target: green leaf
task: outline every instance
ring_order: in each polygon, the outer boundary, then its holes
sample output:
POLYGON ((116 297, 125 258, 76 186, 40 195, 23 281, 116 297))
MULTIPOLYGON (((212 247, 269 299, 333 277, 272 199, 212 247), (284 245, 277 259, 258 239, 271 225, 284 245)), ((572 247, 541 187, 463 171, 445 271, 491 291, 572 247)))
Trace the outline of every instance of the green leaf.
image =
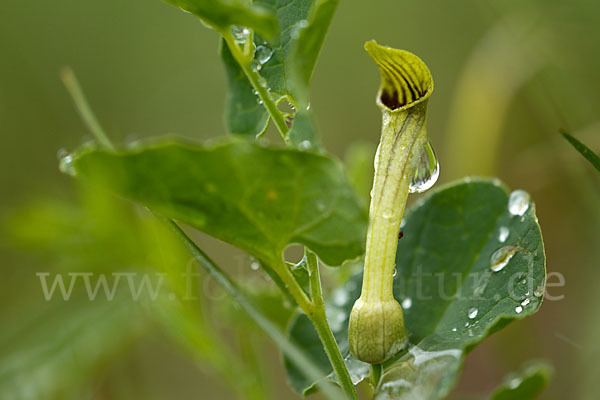
POLYGON ((267 37, 272 37, 277 31, 277 22, 275 16, 267 9, 256 4, 244 1, 236 0, 164 0, 169 3, 185 11, 193 14, 200 18, 206 25, 220 32, 222 32, 234 25, 244 26, 252 29, 267 37))
MULTIPOLYGON (((403 306, 406 325, 411 345, 385 364, 385 369, 376 391, 377 398, 438 399, 447 394, 457 378, 464 355, 486 337, 512 321, 534 314, 541 305, 545 279, 545 258, 541 234, 535 213, 535 206, 525 191, 514 191, 509 195, 505 187, 493 181, 467 179, 441 188, 418 201, 405 216, 404 237, 399 241, 396 262, 398 271, 394 281, 394 295, 403 306), (509 258, 498 258, 499 249, 508 250, 509 258), (501 268, 497 261, 508 261, 504 267, 494 273, 490 267, 501 268)), ((348 317, 354 302, 360 294, 362 275, 357 275, 342 289, 334 294, 328 305, 328 317, 343 354, 347 354, 348 317)), ((316 335, 301 317, 291 325, 290 336, 300 345, 311 342, 316 335)), ((313 383, 302 379, 294 369, 287 369, 296 390, 302 392, 312 387, 313 383)), ((322 348, 306 348, 316 362, 322 360, 322 348)))
MULTIPOLYGON (((273 0, 260 0, 252 3, 270 9, 279 19, 279 35, 273 39, 268 41, 259 35, 254 35, 254 42, 256 49, 254 57, 254 65, 264 79, 275 102, 279 102, 286 98, 302 110, 308 108, 308 89, 309 81, 330 22, 337 5, 337 0, 293 0, 289 1, 273 0)), ((226 103, 226 121, 228 130, 232 133, 256 137, 266 129, 269 119, 267 110, 259 103, 259 99, 253 92, 253 88, 225 45, 221 45, 221 56, 225 66, 229 88, 226 103)), ((316 135, 312 126, 313 131, 299 136, 308 136, 297 141, 299 142, 316 135)), ((306 125, 299 128, 306 129, 306 125)))
POLYGON ((489 400, 534 400, 544 390, 548 383, 554 369, 547 362, 530 362, 517 372, 507 376, 502 385, 496 389, 489 400))
POLYGON ((600 172, 600 157, 597 155, 584 144, 566 132, 562 131, 560 132, 566 140, 585 158, 600 172))
POLYGON ((125 197, 141 203, 166 216, 180 220, 248 252, 261 260, 280 263, 283 251, 290 243, 301 243, 312 249, 329 265, 339 265, 345 260, 359 256, 363 251, 366 222, 366 214, 347 179, 340 163, 323 155, 289 149, 269 148, 246 142, 230 142, 212 147, 197 146, 174 142, 165 142, 117 153, 98 150, 82 150, 73 156, 73 168, 77 175, 110 189, 125 197))

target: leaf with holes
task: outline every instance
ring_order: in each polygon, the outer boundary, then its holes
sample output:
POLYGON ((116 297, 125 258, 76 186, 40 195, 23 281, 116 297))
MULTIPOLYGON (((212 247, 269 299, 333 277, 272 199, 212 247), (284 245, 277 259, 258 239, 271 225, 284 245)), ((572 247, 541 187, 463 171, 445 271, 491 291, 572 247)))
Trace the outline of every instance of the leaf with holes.
POLYGON ((263 147, 257 144, 233 141, 210 147, 197 146, 175 142, 158 143, 116 153, 99 150, 82 150, 74 155, 72 166, 76 175, 108 188, 125 197, 145 205, 157 212, 189 224, 215 237, 232 244, 265 261, 280 263, 283 251, 290 243, 301 243, 315 251, 326 264, 335 265, 363 254, 367 215, 347 179, 340 163, 326 156, 289 149, 263 147))
MULTIPOLYGON (((510 322, 534 314, 540 307, 544 291, 545 273, 545 257, 541 234, 535 213, 535 206, 526 192, 519 190, 509 193, 504 186, 496 182, 469 179, 443 187, 420 199, 405 216, 404 237, 399 241, 396 260, 397 272, 394 282, 394 295, 403 307, 410 345, 385 364, 384 372, 376 389, 376 398, 385 399, 394 398, 427 400, 440 399, 450 390, 456 380, 464 356, 481 341, 510 322)), ((347 339, 348 317, 353 304, 360 294, 362 276, 354 276, 341 292, 335 294, 328 305, 330 321, 341 349, 347 355, 347 339)), ((303 318, 297 318, 291 327, 290 336, 301 345, 312 342, 315 333, 303 318)), ((288 373, 295 389, 303 393, 315 384, 303 378, 298 371, 288 367, 288 373)), ((306 349, 316 361, 322 361, 322 349, 310 347, 306 349)), ((321 363, 323 369, 327 370, 326 363, 321 363)))

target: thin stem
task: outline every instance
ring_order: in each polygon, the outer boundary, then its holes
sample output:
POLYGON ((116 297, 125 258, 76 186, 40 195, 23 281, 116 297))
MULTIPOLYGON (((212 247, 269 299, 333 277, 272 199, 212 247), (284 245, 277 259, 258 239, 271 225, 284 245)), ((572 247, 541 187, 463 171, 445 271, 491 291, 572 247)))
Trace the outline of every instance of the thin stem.
POLYGON ((113 145, 93 113, 78 82, 76 77, 71 68, 65 66, 61 71, 61 78, 66 88, 70 94, 75 104, 77 110, 84 122, 100 144, 104 147, 110 150, 115 150, 113 145))
POLYGON ((327 321, 324 307, 320 308, 316 308, 314 313, 312 314, 311 319, 328 358, 333 368, 335 374, 347 397, 354 400, 358 400, 358 396, 345 364, 344 360, 339 350, 339 347, 327 321))
POLYGON ((343 358, 340 352, 339 347, 327 321, 324 302, 322 292, 320 274, 318 260, 316 254, 309 249, 305 247, 305 253, 309 274, 310 290, 313 308, 313 313, 308 315, 312 322, 322 343, 329 360, 338 379, 347 396, 353 399, 358 399, 354 385, 350 377, 343 358))
POLYGON ((335 387, 325 380, 322 380, 323 372, 308 358, 269 320, 253 305, 245 295, 229 277, 200 249, 178 225, 170 219, 164 220, 172 229, 188 249, 194 258, 228 294, 234 300, 238 303, 241 307, 254 321, 288 356, 296 366, 312 380, 314 380, 328 397, 332 399, 336 399, 340 398, 340 393, 335 387))
POLYGON ((272 263, 273 269, 281 279, 285 285, 285 286, 296 302, 303 312, 309 316, 313 311, 313 305, 303 290, 300 286, 283 260, 272 263))
POLYGON ((307 263, 309 275, 309 281, 310 287, 311 299, 315 307, 324 307, 324 303, 322 293, 320 274, 317 256, 309 249, 305 247, 305 255, 307 263))
POLYGON ((277 128, 283 140, 287 142, 287 136, 289 129, 283 115, 279 110, 266 85, 262 83, 264 80, 257 71, 252 68, 252 56, 241 51, 239 47, 236 43, 230 31, 225 31, 221 33, 232 55, 241 68, 256 92, 277 128))

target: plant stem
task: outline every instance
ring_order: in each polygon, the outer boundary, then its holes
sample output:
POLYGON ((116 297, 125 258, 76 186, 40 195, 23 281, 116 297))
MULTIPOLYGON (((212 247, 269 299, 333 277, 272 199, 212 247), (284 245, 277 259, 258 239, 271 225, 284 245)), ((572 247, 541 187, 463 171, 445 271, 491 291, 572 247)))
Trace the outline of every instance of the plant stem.
POLYGON ((277 128, 283 140, 287 143, 287 136, 289 129, 282 113, 280 112, 267 87, 259 73, 252 68, 252 55, 243 53, 236 43, 230 31, 225 31, 221 33, 232 55, 241 68, 256 92, 277 128))
MULTIPOLYGON (((309 250, 306 250, 310 281, 311 303, 306 296, 285 264, 277 262, 273 268, 282 279, 301 309, 312 321, 336 375, 347 395, 353 399, 358 399, 354 386, 351 380, 338 346, 327 321, 322 293, 317 256, 309 250)), ((228 47, 234 58, 242 69, 272 118, 283 139, 287 143, 288 128, 284 117, 271 97, 266 85, 261 84, 262 76, 251 67, 252 57, 242 52, 229 31, 221 32, 228 47)))
MULTIPOLYGON (((176 223, 169 219, 165 219, 165 221, 182 241, 195 259, 228 294, 234 300, 238 303, 241 307, 254 321, 288 356, 297 367, 301 369, 306 376, 315 381, 327 396, 332 399, 336 399, 340 398, 340 394, 334 386, 322 379, 323 373, 319 368, 315 366, 311 360, 299 349, 269 320, 253 305, 245 295, 237 286, 189 237, 176 223)), ((331 334, 331 337, 336 347, 335 340, 331 334)))
POLYGON ((310 315, 313 309, 313 305, 303 290, 300 286, 283 260, 272 262, 273 269, 281 279, 285 285, 285 286, 300 308, 305 314, 310 315))
POLYGON ((324 307, 324 303, 322 293, 321 285, 320 274, 317 256, 309 249, 305 247, 305 255, 307 262, 309 277, 310 291, 311 295, 311 299, 315 307, 324 307))
POLYGON ((359 399, 335 338, 331 330, 326 317, 325 307, 322 294, 321 281, 317 255, 307 248, 305 248, 305 253, 309 274, 310 289, 312 304, 312 313, 308 315, 312 322, 340 384, 348 397, 352 399, 359 399))
POLYGON ((77 110, 85 124, 100 144, 104 147, 110 150, 114 150, 114 146, 106 134, 92 111, 74 74, 71 68, 65 66, 61 71, 61 78, 65 86, 72 98, 77 110))

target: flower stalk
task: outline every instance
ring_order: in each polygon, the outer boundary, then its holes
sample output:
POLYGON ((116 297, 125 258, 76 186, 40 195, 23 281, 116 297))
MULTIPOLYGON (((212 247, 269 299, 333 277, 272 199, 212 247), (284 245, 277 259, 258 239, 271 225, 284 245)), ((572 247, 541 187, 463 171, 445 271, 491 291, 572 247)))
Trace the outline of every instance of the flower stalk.
POLYGON ((432 76, 424 62, 411 53, 382 46, 371 40, 364 47, 380 69, 382 81, 376 101, 382 112, 382 130, 380 143, 375 158, 375 172, 371 196, 369 225, 367 236, 363 281, 361 296, 355 303, 350 316, 349 335, 350 350, 357 359, 373 364, 382 363, 394 355, 405 345, 407 338, 402 308, 393 295, 393 280, 398 236, 411 181, 415 175, 420 158, 428 142, 426 127, 427 101, 433 90, 432 76))

